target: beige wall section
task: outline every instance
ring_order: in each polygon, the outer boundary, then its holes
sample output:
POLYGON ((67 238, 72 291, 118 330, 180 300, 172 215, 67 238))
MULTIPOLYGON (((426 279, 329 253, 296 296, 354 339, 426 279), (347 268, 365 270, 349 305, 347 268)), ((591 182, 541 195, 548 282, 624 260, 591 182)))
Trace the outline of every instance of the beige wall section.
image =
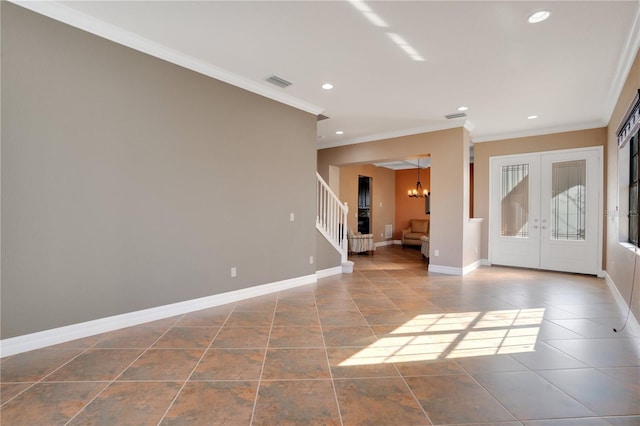
POLYGON ((484 218, 482 225, 482 238, 480 259, 488 259, 488 242, 489 212, 489 158, 493 156, 511 155, 595 146, 603 146, 606 140, 606 127, 588 130, 567 132, 505 140, 477 143, 474 146, 474 216, 480 218, 484 218))
POLYGON ((316 117, 309 114, 85 33, 6 2, 1 2, 2 206, 2 278, 1 301, 2 339, 123 313, 313 274, 317 268, 308 261, 316 251, 315 208, 316 117), (232 266, 237 267, 238 277, 230 278, 232 266), (296 221, 288 220, 292 211, 296 221))
POLYGON ((431 155, 432 162, 431 169, 431 242, 430 249, 432 254, 435 249, 439 250, 440 257, 431 257, 431 264, 456 269, 463 268, 463 252, 464 234, 469 217, 469 185, 463 181, 468 174, 469 145, 467 131, 462 128, 450 129, 333 148, 318 150, 318 170, 324 177, 328 172, 330 166, 339 166, 361 164, 420 156, 431 155))
MULTIPOLYGON (((2 308, 2 269, 1 264, 2 242, 2 225, 1 227, 2 219, 2 190, 1 192, 2 184, 2 133, 1 129, 3 128, 2 123, 2 102, 0 102, 0 309, 2 308)), ((0 27, 0 58, 2 58, 2 32, 0 27)), ((1 330, 2 314, 0 310, 0 339, 2 335, 1 330)), ((2 21, 2 8, 0 4, 0 25, 1 27, 2 21)), ((0 61, 0 82, 2 81, 2 67, 0 61)), ((2 86, 0 83, 0 100, 2 99, 2 86)))
POLYGON ((329 181, 324 175, 323 177, 330 187, 335 194, 339 194, 340 188, 340 168, 335 166, 330 166, 328 175, 329 181))
POLYGON ((640 89, 640 54, 637 54, 631 69, 612 114, 607 130, 607 145, 605 150, 607 154, 607 184, 606 189, 607 195, 606 214, 605 218, 606 224, 606 269, 607 273, 628 305, 632 290, 632 286, 635 280, 635 291, 632 303, 632 313, 636 319, 640 321, 640 299, 639 295, 640 281, 640 259, 637 259, 638 255, 620 244, 620 216, 629 213, 618 208, 619 190, 617 174, 619 170, 628 166, 628 164, 618 163, 617 137, 616 132, 629 106, 640 89), (638 261, 638 265, 635 276, 633 275, 634 267, 634 261, 638 261))
POLYGON ((464 212, 462 225, 463 227, 463 252, 462 265, 469 268, 481 259, 480 254, 480 243, 482 239, 482 222, 472 221, 470 217, 471 205, 472 168, 470 166, 470 135, 465 129, 463 133, 464 141, 463 145, 465 148, 462 153, 462 162, 463 166, 462 175, 462 182, 463 192, 462 207, 464 212))
POLYGON ((354 166, 346 166, 340 167, 340 200, 348 203, 349 208, 348 219, 348 224, 354 232, 357 232, 358 194, 358 176, 372 177, 371 212, 371 232, 373 233, 375 242, 385 241, 384 234, 385 224, 394 224, 395 206, 395 199, 394 195, 395 183, 395 174, 393 170, 369 165, 358 165, 354 166))

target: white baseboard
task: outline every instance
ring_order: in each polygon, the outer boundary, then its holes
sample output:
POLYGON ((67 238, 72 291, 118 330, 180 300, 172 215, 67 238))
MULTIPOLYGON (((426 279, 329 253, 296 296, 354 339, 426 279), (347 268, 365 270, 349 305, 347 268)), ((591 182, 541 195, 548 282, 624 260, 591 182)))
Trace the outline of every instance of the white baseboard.
POLYGON ((343 270, 342 266, 337 266, 335 267, 316 271, 316 275, 318 279, 340 274, 344 271, 343 270))
POLYGON ((379 247, 392 245, 396 244, 394 240, 387 240, 383 241, 377 242, 374 244, 376 248, 379 247))
POLYGON ((626 318, 627 312, 629 312, 629 316, 628 321, 626 327, 628 327, 633 338, 639 350, 640 350, 640 325, 635 317, 633 313, 628 311, 629 308, 626 301, 620 293, 615 284, 607 272, 605 270, 604 275, 605 280, 617 304, 620 311, 623 315, 623 318, 626 318))
POLYGON ((483 260, 477 260, 471 264, 464 267, 462 271, 462 275, 465 275, 482 266, 483 266, 482 261, 483 260))
POLYGON ((162 319, 199 310, 235 302, 246 299, 289 289, 317 282, 317 274, 313 274, 233 291, 171 304, 93 320, 20 336, 0 340, 0 358, 24 352, 70 341, 98 334, 162 319))
POLYGON ((483 266, 482 260, 479 260, 463 268, 446 266, 433 264, 429 263, 428 270, 431 272, 440 273, 449 275, 453 275, 462 276, 467 274, 471 272, 481 266, 483 266))
POLYGON ((353 273, 354 266, 354 262, 352 261, 347 260, 342 263, 341 270, 342 273, 351 274, 353 273))
POLYGON ((430 263, 428 266, 428 270, 431 272, 440 273, 450 275, 459 275, 459 276, 463 275, 463 268, 454 267, 432 264, 430 263))

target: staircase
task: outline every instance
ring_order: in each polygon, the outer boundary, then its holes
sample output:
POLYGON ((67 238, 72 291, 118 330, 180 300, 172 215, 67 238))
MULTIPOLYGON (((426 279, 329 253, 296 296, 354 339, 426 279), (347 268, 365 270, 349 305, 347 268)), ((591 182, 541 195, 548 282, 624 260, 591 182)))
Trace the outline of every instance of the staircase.
POLYGON ((316 228, 339 253, 340 253, 343 273, 351 273, 353 270, 353 262, 347 260, 347 221, 348 207, 347 203, 342 203, 321 176, 316 172, 317 179, 316 192, 317 211, 316 228))

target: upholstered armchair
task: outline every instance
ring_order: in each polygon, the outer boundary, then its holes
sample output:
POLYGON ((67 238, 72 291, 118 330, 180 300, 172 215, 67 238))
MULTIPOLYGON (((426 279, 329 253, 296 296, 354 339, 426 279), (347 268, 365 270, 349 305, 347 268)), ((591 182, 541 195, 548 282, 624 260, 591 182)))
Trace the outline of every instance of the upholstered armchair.
POLYGON ((423 256, 424 260, 429 258, 429 237, 425 236, 422 236, 421 239, 422 243, 421 248, 421 252, 423 256))
POLYGON ((410 219, 410 227, 402 231, 402 243, 403 247, 411 245, 414 246, 422 246, 422 236, 429 238, 429 219, 410 219))
POLYGON ((347 231, 348 243, 348 249, 350 253, 357 253, 368 252, 373 255, 375 252, 375 245, 373 239, 373 234, 355 234, 349 226, 347 231))

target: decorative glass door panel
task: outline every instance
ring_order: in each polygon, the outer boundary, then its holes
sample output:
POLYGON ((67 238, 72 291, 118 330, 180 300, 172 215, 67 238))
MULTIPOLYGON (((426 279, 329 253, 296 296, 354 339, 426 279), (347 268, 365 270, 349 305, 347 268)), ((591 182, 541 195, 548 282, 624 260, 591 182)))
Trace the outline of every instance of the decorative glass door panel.
POLYGON ((491 182, 490 231, 492 238, 490 248, 491 263, 513 266, 534 267, 539 266, 539 226, 537 213, 532 208, 537 206, 532 197, 539 192, 539 181, 530 177, 539 175, 539 163, 538 156, 520 156, 516 158, 491 158, 491 182))
POLYGON ((574 160, 576 161, 558 162, 552 164, 552 195, 550 216, 551 224, 551 240, 567 240, 580 241, 585 240, 586 212, 586 160, 574 160))
POLYGON ((501 188, 501 236, 505 237, 524 238, 529 238, 529 164, 517 164, 515 165, 506 165, 501 167, 501 176, 500 180, 501 188))
POLYGON ((602 186, 601 148, 571 150, 506 157, 494 157, 490 159, 490 192, 489 257, 492 264, 535 268, 592 274, 601 272, 602 210, 601 190, 602 186))
POLYGON ((541 226, 541 252, 540 267, 544 269, 591 274, 598 274, 601 270, 601 241, 600 216, 602 211, 600 199, 602 179, 602 172, 599 166, 599 152, 594 150, 577 150, 541 155, 541 197, 540 201, 542 221, 541 226))

